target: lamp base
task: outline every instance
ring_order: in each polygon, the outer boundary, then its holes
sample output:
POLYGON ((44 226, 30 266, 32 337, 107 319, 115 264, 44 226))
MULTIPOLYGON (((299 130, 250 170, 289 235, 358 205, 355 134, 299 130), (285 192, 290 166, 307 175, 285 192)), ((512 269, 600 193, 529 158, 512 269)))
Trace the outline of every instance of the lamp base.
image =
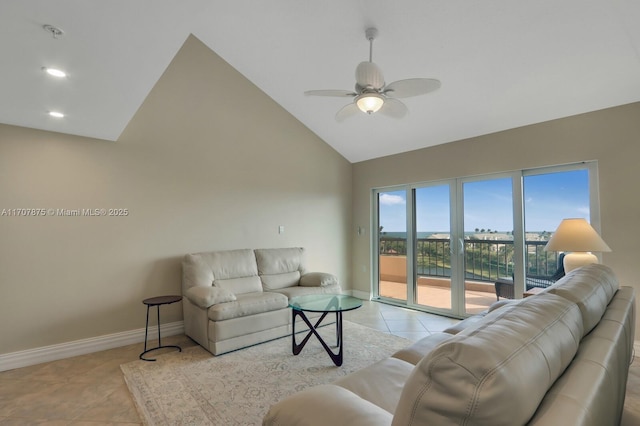
POLYGON ((566 254, 563 261, 563 265, 566 273, 570 272, 570 271, 579 267, 594 263, 598 263, 597 257, 593 254, 589 252, 572 252, 566 254))

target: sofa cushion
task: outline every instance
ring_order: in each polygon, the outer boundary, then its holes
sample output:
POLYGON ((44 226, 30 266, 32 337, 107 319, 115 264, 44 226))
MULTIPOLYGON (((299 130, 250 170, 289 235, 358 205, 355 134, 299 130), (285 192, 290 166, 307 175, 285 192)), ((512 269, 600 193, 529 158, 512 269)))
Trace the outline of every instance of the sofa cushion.
POLYGON ((210 320, 216 321, 220 321, 262 313, 287 308, 288 306, 288 301, 287 297, 279 293, 261 292, 256 293, 236 294, 236 301, 213 305, 208 310, 208 316, 210 320))
POLYGON ((618 289, 619 285, 617 280, 611 269, 604 265, 598 264, 592 264, 576 269, 548 289, 547 292, 561 296, 577 304, 579 307, 583 317, 584 335, 590 332, 598 323, 602 317, 609 303, 618 289))
POLYGON ((225 290, 236 295, 240 294, 258 292, 262 292, 263 290, 261 280, 257 275, 248 277, 225 279, 220 279, 214 280, 213 284, 214 286, 225 290))
POLYGON ((254 250, 259 275, 267 275, 282 274, 297 271, 304 274, 304 248, 296 248, 258 249, 254 250))
POLYGON ((443 333, 452 334, 457 334, 466 329, 482 321, 489 312, 486 310, 479 313, 466 318, 451 326, 443 330, 443 333))
POLYGON ((299 426, 316 424, 321 425, 377 426, 388 426, 391 422, 392 414, 344 388, 331 384, 311 387, 295 393, 272 406, 263 419, 262 426, 269 426, 299 425, 299 426))
POLYGON ((193 287, 188 289, 185 295, 194 304, 202 308, 207 308, 215 304, 228 302, 237 300, 236 299, 235 295, 229 291, 221 288, 211 287, 193 287))
POLYGON ((398 351, 391 356, 415 365, 419 362, 436 347, 443 342, 448 340, 453 336, 448 333, 443 332, 439 333, 434 333, 415 342, 409 346, 398 351))
POLYGON ((398 403, 402 390, 407 379, 414 367, 414 365, 399 359, 391 357, 378 362, 367 367, 352 373, 332 383, 349 390, 364 399, 382 408, 391 413, 393 413, 398 403))
POLYGON ((240 250, 220 251, 187 254, 183 259, 183 292, 194 286, 198 286, 207 287, 211 286, 214 280, 227 279, 252 276, 257 276, 258 272, 254 252, 250 249, 244 249, 240 250))
POLYGON ((600 322, 581 342, 580 347, 572 363, 545 396, 529 425, 565 424, 571 418, 571 424, 590 425, 594 426, 620 424, 620 415, 623 410, 629 364, 633 359, 633 341, 635 322, 635 292, 633 288, 621 287, 610 303, 605 314, 600 322))
POLYGON ((532 416, 547 391, 570 363, 578 348, 583 331, 581 313, 575 304, 559 296, 545 293, 499 309, 486 316, 481 326, 464 330, 438 346, 419 362, 406 383, 393 420, 393 425, 456 424, 475 424, 498 425, 525 424, 532 416))
POLYGON ((279 274, 267 275, 261 275, 260 278, 262 281, 262 285, 265 290, 273 290, 296 286, 298 285, 300 278, 300 271, 295 271, 293 272, 283 273, 279 274))

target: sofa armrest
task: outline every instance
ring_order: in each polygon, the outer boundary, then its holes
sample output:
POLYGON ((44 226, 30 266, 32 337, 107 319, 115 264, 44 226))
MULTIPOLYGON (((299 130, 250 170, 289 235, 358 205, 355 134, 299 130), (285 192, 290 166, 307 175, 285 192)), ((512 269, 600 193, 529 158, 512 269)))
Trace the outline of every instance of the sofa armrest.
POLYGON ((328 425, 337 426, 390 426, 393 418, 392 414, 346 389, 335 385, 319 385, 296 393, 272 406, 263 419, 263 426, 282 426, 287 425, 324 426, 328 425))
POLYGON ((210 286, 212 287, 206 287, 198 286, 189 288, 186 292, 185 295, 189 301, 202 308, 207 308, 215 304, 234 301, 236 300, 236 296, 228 290, 221 288, 210 286))
POLYGON ((338 280, 336 276, 328 273, 318 272, 311 272, 305 274, 300 277, 299 285, 306 287, 323 287, 333 285, 338 285, 338 280))

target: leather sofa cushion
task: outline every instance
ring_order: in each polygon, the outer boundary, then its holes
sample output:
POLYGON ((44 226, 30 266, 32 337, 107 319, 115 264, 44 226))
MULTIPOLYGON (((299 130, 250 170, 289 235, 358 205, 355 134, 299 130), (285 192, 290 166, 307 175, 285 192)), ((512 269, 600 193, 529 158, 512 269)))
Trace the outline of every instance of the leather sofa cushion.
POLYGON ((304 248, 296 248, 259 249, 254 250, 255 254, 255 258, 259 275, 267 275, 282 274, 297 271, 301 274, 305 273, 304 262, 304 248))
POLYGON ((348 375, 334 382, 333 384, 349 390, 364 399, 382 408, 391 413, 393 413, 398 403, 404 384, 414 368, 413 364, 391 357, 378 362, 348 375))
POLYGON ((263 291, 261 280, 257 275, 248 277, 225 279, 218 279, 214 280, 213 285, 218 288, 223 289, 236 295, 247 293, 259 292, 263 291))
POLYGON ((208 316, 211 321, 220 321, 262 313, 287 308, 288 306, 288 298, 282 294, 267 292, 255 292, 257 293, 236 294, 237 300, 211 306, 208 310, 208 316))
POLYGON ((571 364, 545 396, 529 425, 565 424, 569 418, 572 424, 578 424, 586 426, 595 426, 620 424, 620 414, 623 410, 629 364, 632 360, 634 330, 635 326, 635 291, 629 287, 621 287, 612 300, 600 323, 587 335, 582 339, 579 350, 571 364))
POLYGON ((604 265, 598 264, 592 264, 576 269, 548 289, 547 292, 561 296, 575 303, 579 306, 583 319, 584 335, 590 332, 598 323, 602 317, 609 303, 618 289, 619 285, 617 279, 610 268, 604 265))
POLYGON ((295 393, 273 405, 265 416, 262 423, 263 426, 304 425, 318 424, 327 425, 372 426, 390 426, 392 414, 344 388, 331 384, 311 387, 295 393))
POLYGON ((393 425, 454 424, 472 424, 503 425, 524 424, 532 417, 546 392, 571 362, 576 353, 583 333, 582 319, 579 308, 573 303, 559 296, 545 293, 499 309, 486 316, 482 325, 464 330, 438 346, 419 362, 407 381, 393 419, 393 425))
POLYGON ((434 333, 415 342, 407 347, 400 350, 393 354, 392 356, 399 359, 415 365, 421 360, 437 346, 443 342, 448 340, 452 337, 451 334, 441 332, 443 333, 434 333))
POLYGON ((455 335, 469 327, 474 325, 480 323, 488 313, 488 311, 484 311, 474 315, 470 316, 461 321, 443 330, 443 333, 455 335))
POLYGON ((269 275, 261 275, 262 285, 265 290, 273 290, 296 286, 298 285, 300 278, 300 271, 295 271, 293 272, 284 273, 269 275))
POLYGON ((258 272, 254 252, 250 249, 240 249, 242 250, 219 251, 188 254, 183 258, 183 292, 194 286, 199 286, 206 287, 211 286, 214 280, 221 280, 244 277, 257 276, 258 272))

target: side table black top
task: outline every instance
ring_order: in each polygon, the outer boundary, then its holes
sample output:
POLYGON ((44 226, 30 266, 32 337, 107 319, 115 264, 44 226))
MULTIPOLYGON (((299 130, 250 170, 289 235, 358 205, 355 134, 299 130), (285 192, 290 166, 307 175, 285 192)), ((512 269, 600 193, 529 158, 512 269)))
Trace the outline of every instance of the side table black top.
POLYGON ((174 345, 168 345, 164 346, 161 344, 160 325, 160 314, 159 310, 161 305, 176 303, 182 300, 182 296, 176 295, 169 295, 165 296, 160 296, 148 298, 143 300, 143 304, 147 306, 145 333, 145 338, 144 351, 139 356, 140 360, 151 361, 155 361, 155 359, 149 359, 144 357, 145 354, 152 351, 163 348, 177 348, 181 353, 181 347, 174 345), (156 305, 157 311, 158 343, 158 346, 147 350, 147 341, 149 321, 149 308, 156 305))
POLYGON ((166 296, 161 296, 153 297, 145 299, 142 303, 149 306, 154 306, 166 304, 171 304, 182 300, 182 296, 176 295, 170 295, 166 296))

